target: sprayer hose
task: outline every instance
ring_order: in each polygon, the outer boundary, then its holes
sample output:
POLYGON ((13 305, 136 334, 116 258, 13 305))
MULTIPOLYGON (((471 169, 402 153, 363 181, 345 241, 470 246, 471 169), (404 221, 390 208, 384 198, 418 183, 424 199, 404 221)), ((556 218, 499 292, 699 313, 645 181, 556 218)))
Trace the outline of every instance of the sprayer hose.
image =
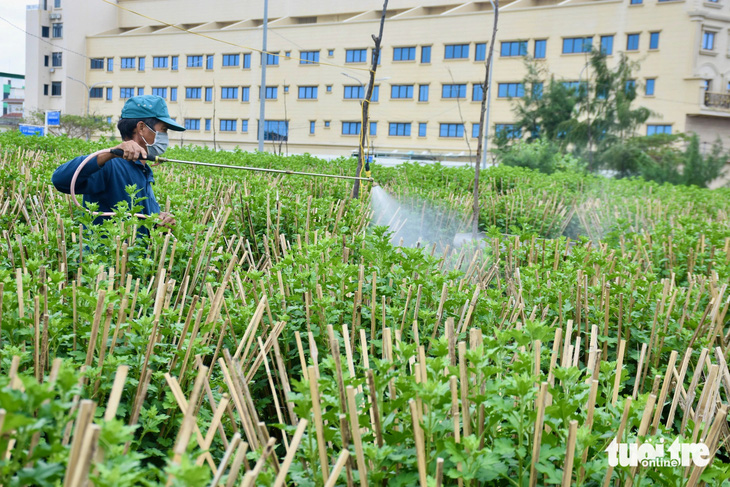
POLYGON ((353 180, 362 180, 372 182, 374 182, 373 178, 367 178, 332 174, 314 173, 303 172, 287 170, 261 168, 242 166, 208 163, 188 161, 164 158, 156 158, 162 162, 171 162, 183 164, 222 168, 275 173, 291 175, 297 175, 318 177, 335 178, 353 180))

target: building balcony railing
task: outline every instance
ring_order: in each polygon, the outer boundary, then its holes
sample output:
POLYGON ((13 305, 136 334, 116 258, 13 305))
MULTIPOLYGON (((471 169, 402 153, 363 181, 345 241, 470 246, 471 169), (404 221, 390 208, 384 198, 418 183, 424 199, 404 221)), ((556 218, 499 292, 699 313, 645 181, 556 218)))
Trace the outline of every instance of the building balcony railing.
POLYGON ((704 106, 712 109, 719 110, 730 111, 730 93, 715 93, 707 91, 704 94, 704 106))

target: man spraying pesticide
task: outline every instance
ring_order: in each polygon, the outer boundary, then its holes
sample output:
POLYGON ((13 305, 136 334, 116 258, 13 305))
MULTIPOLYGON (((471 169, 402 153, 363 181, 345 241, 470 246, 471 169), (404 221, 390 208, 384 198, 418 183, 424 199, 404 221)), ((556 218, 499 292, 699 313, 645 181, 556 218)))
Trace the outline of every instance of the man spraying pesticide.
POLYGON ((162 225, 174 226, 175 220, 170 213, 161 212, 151 185, 154 181, 152 170, 145 160, 152 159, 164 153, 168 146, 167 130, 184 131, 185 129, 170 118, 166 104, 163 98, 151 94, 129 98, 122 109, 121 117, 117 125, 123 142, 111 149, 104 149, 88 156, 80 156, 67 162, 56 169, 52 177, 53 184, 59 191, 73 195, 77 192, 83 194, 83 204, 97 203, 100 211, 94 214, 100 217, 95 221, 111 216, 114 207, 121 201, 127 201, 131 208, 132 202, 125 188, 129 185, 136 185, 138 190, 137 197, 145 198, 141 201, 143 215, 137 215, 143 217, 159 213, 162 225))

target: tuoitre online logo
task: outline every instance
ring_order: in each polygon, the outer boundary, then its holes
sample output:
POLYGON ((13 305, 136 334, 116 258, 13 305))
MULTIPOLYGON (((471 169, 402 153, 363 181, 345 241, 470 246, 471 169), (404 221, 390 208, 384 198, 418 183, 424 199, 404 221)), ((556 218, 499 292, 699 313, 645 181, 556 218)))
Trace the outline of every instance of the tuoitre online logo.
POLYGON ((615 438, 606 449, 608 456, 608 462, 611 467, 621 466, 626 467, 635 467, 640 465, 646 467, 687 467, 693 465, 700 467, 708 465, 711 457, 708 446, 703 443, 680 443, 678 437, 670 446, 665 448, 663 437, 658 444, 654 445, 647 443, 640 444, 634 443, 617 443, 615 438))

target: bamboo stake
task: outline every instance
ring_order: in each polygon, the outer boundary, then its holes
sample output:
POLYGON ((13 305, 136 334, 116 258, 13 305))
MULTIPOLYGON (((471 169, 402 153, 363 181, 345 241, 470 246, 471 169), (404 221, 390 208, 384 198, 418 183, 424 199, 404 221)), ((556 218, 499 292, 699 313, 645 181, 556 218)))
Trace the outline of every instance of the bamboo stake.
POLYGON ((320 461, 320 465, 322 469, 323 481, 326 484, 329 478, 329 463, 327 455, 324 437, 324 429, 321 410, 319 389, 315 371, 313 366, 309 366, 308 371, 311 399, 312 397, 312 409, 314 417, 317 440, 318 452, 320 461))
POLYGON ((572 474, 575 451, 577 431, 578 422, 575 420, 571 420, 570 424, 566 454, 565 465, 564 463, 562 482, 562 487, 570 487, 572 484, 572 474))
POLYGON ((347 394, 347 401, 350 418, 351 433, 356 452, 357 462, 361 486, 368 486, 367 472, 362 444, 361 434, 360 436, 359 416, 355 400, 355 389, 351 386, 347 386, 346 390, 347 394))
POLYGON ((535 409, 537 415, 535 420, 533 440, 533 445, 529 483, 530 487, 535 487, 537 484, 537 474, 536 467, 539 461, 542 436, 544 428, 544 423, 543 425, 548 383, 546 382, 541 382, 540 388, 535 409))
POLYGON ((421 421, 420 412, 414 400, 410 398, 409 403, 414 431, 414 438, 416 447, 418 471, 420 486, 423 487, 427 487, 426 457, 423 433, 420 423, 421 421))
POLYGON ((301 419, 295 432, 292 438, 291 443, 284 461, 281 465, 280 470, 274 482, 274 487, 279 487, 283 486, 289 469, 294 458, 295 454, 308 423, 306 419, 301 419))
POLYGON ((325 487, 335 487, 340 473, 342 469, 348 461, 349 457, 349 452, 347 449, 343 449, 340 454, 336 463, 332 470, 332 474, 329 479, 325 484, 325 487))

